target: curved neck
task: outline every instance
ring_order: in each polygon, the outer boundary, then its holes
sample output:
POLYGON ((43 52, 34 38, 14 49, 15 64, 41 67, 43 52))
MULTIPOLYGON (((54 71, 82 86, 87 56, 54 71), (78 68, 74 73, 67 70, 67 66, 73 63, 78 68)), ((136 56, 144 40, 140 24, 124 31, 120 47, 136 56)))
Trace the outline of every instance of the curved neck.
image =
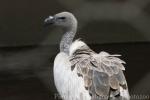
POLYGON ((66 33, 62 36, 60 44, 60 52, 65 52, 63 53, 69 54, 69 49, 71 44, 72 44, 75 34, 76 34, 77 26, 75 23, 72 27, 71 25, 71 28, 64 29, 64 33, 66 33))

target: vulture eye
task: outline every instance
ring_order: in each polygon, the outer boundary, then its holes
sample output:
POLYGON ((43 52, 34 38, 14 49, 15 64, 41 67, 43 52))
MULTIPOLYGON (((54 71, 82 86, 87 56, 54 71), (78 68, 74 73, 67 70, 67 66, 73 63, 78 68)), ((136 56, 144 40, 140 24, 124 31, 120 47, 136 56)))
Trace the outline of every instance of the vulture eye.
POLYGON ((58 17, 58 19, 62 19, 60 20, 66 19, 66 17, 58 17))

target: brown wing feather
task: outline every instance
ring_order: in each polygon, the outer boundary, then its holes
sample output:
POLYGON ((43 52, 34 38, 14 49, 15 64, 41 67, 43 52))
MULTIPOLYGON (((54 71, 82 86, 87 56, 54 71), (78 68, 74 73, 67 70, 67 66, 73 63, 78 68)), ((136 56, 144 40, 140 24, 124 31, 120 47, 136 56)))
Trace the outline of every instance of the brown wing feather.
POLYGON ((87 45, 83 46, 79 49, 74 52, 70 59, 72 66, 77 67, 77 74, 78 74, 84 78, 84 83, 85 87, 89 92, 92 97, 92 100, 100 100, 98 99, 94 99, 94 96, 103 97, 107 97, 107 99, 109 98, 111 89, 116 90, 110 94, 113 94, 118 95, 119 87, 124 85, 128 86, 126 85, 126 81, 123 73, 122 70, 125 70, 123 63, 125 63, 125 62, 115 56, 120 56, 118 55, 111 55, 105 52, 100 52, 102 53, 97 54, 91 50, 87 45))

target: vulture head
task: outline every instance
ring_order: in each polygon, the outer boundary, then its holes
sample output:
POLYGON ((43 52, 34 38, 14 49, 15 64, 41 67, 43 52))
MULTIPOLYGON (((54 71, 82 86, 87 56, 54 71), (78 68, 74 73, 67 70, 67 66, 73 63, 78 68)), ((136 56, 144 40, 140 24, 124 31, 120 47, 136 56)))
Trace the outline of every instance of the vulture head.
POLYGON ((63 12, 59 13, 53 16, 48 16, 50 17, 46 18, 44 22, 46 26, 49 25, 53 25, 51 24, 58 26, 60 26, 66 29, 67 28, 68 29, 72 28, 76 28, 77 24, 77 21, 73 14, 69 12, 63 12))

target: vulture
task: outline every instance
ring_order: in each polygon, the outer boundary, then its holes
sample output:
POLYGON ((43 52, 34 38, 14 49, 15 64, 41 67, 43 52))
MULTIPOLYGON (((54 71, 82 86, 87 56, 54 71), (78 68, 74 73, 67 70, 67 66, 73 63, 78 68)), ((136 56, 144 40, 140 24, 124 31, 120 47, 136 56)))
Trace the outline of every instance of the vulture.
POLYGON ((54 61, 54 69, 53 67, 54 80, 56 88, 57 89, 59 94, 63 100, 130 100, 127 83, 123 72, 125 70, 124 66, 125 62, 119 58, 117 58, 121 55, 116 54, 112 55, 106 52, 102 51, 98 53, 94 52, 88 45, 79 39, 75 40, 73 40, 75 35, 77 31, 77 20, 73 14, 69 12, 60 12, 60 13, 50 16, 44 20, 45 25, 54 25, 60 27, 64 33, 61 39, 60 44, 60 51, 57 55, 54 61))

